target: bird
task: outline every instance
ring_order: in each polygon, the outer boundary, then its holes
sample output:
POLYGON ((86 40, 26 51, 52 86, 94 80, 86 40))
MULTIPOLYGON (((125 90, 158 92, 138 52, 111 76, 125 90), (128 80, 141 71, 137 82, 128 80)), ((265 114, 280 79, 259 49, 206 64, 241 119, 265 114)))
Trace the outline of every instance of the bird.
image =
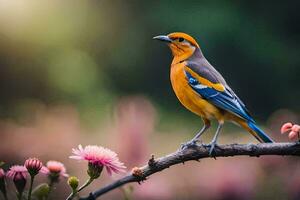
POLYGON ((174 91, 181 104, 190 111, 201 117, 204 125, 191 141, 189 141, 182 145, 182 149, 192 146, 195 146, 200 141, 200 137, 204 132, 210 128, 212 119, 218 121, 218 127, 212 140, 208 145, 210 146, 209 153, 211 156, 217 143, 217 142, 220 131, 226 121, 232 122, 240 126, 245 129, 256 138, 259 142, 272 143, 274 142, 264 131, 259 128, 243 102, 241 100, 229 86, 223 77, 208 61, 204 56, 199 45, 193 37, 183 32, 176 32, 166 35, 159 35, 152 38, 167 43, 172 52, 173 58, 170 69, 170 74, 171 84, 174 91))

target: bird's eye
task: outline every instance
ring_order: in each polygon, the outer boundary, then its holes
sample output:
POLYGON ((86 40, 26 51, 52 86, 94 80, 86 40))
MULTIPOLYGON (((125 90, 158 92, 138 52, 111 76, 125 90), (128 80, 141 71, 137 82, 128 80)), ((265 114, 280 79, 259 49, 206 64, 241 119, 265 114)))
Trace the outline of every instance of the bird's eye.
POLYGON ((179 38, 178 39, 179 42, 183 42, 184 40, 185 39, 181 37, 179 38))

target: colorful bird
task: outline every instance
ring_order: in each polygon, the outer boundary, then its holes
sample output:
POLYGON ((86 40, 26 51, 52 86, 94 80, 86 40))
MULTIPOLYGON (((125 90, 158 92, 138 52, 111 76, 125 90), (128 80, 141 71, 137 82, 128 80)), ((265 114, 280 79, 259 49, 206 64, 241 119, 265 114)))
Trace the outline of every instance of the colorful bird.
POLYGON ((214 136, 210 144, 210 156, 216 144, 221 129, 225 121, 230 121, 238 124, 252 134, 255 138, 261 142, 266 142, 271 143, 274 141, 258 127, 243 103, 228 85, 222 76, 207 60, 202 53, 200 47, 194 38, 187 34, 179 32, 175 32, 168 35, 160 35, 153 38, 167 43, 171 50, 174 58, 171 64, 170 78, 173 89, 178 99, 187 109, 201 117, 204 123, 203 127, 192 140, 184 144, 182 148, 194 145, 198 142, 200 137, 211 125, 211 119, 216 119, 218 122, 218 127, 214 136))

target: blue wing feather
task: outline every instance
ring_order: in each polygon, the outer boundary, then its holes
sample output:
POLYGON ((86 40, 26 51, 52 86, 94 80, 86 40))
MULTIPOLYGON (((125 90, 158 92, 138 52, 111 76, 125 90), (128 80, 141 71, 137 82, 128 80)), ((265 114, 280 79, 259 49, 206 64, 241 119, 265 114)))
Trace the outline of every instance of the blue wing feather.
POLYGON ((188 72, 186 70, 185 72, 186 76, 189 84, 195 92, 196 91, 203 98, 218 107, 225 110, 237 115, 246 120, 254 123, 254 122, 253 118, 249 115, 243 103, 241 103, 239 99, 236 95, 226 88, 223 92, 218 91, 213 88, 206 86, 202 84, 188 72))

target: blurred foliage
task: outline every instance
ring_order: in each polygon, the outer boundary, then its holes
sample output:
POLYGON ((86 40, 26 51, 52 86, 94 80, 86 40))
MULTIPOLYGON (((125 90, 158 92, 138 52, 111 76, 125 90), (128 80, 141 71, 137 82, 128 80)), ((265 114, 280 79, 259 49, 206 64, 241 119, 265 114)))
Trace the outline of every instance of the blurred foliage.
POLYGON ((41 101, 48 104, 70 103, 76 105, 83 115, 91 118, 101 115, 105 110, 118 97, 130 94, 142 94, 152 99, 166 113, 188 113, 180 106, 171 89, 169 78, 169 67, 171 60, 171 55, 167 47, 150 39, 155 35, 178 31, 190 33, 198 40, 206 57, 224 76, 227 81, 246 104, 257 118, 266 119, 275 109, 286 108, 299 111, 300 92, 299 88, 300 62, 299 50, 300 46, 299 1, 160 1, 124 1, 120 0, 110 1, 105 0, 95 1, 47 0, 43 1, 29 0, 25 1, 9 0, 2 0, 0 4, 0 115, 4 117, 21 115, 28 103, 41 101))

